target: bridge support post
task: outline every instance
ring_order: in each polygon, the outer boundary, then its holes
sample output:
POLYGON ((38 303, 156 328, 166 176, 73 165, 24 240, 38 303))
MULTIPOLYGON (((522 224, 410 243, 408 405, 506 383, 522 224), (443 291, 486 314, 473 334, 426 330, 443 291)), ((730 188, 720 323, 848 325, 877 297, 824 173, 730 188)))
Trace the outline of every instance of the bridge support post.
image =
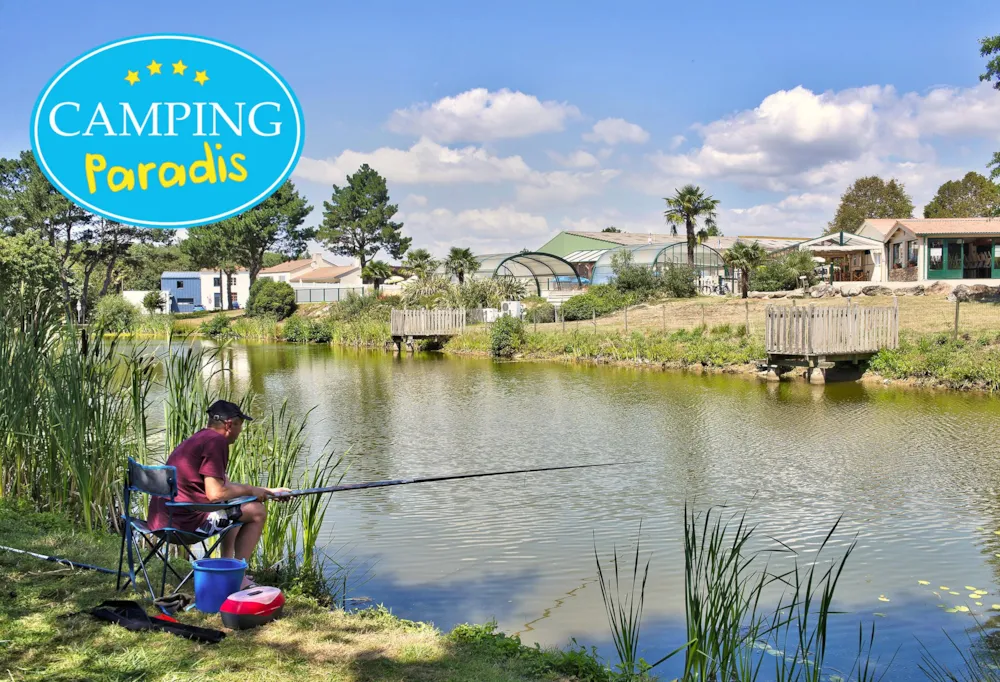
POLYGON ((808 379, 810 384, 818 385, 822 385, 826 383, 826 369, 822 367, 817 367, 815 366, 808 369, 808 379))

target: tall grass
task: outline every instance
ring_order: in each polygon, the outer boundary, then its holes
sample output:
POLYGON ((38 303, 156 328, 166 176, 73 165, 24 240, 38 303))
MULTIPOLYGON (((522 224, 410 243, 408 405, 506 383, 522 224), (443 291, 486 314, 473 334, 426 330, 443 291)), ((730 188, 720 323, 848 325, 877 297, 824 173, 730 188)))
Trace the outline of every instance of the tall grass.
MULTIPOLYGON (((233 385, 220 359, 220 348, 200 348, 168 340, 166 353, 160 358, 142 346, 124 347, 97 328, 92 332, 64 322, 64 314, 46 293, 14 297, 0 305, 0 496, 29 500, 36 509, 63 512, 89 530, 117 528, 126 458, 163 462, 179 442, 206 426, 208 404, 219 398, 234 400, 252 413, 254 398, 250 395, 233 397, 233 385), (164 430, 153 435, 148 429, 149 395, 154 387, 163 394, 164 430), (151 449, 156 439, 163 440, 157 456, 151 449)), ((342 476, 344 459, 324 450, 311 460, 306 429, 308 414, 295 418, 285 404, 249 423, 231 451, 229 475, 233 480, 271 487, 315 487, 335 484, 342 476)), ((323 562, 319 537, 329 499, 325 496, 271 505, 263 535, 251 563, 255 570, 277 572, 286 583, 300 583, 306 590, 333 602, 337 586, 344 585, 344 565, 323 562)))
MULTIPOLYGON (((701 514, 684 505, 684 590, 686 642, 650 665, 638 657, 641 622, 649 564, 640 565, 638 546, 623 586, 616 550, 610 576, 606 576, 600 558, 596 556, 602 595, 619 661, 619 674, 623 680, 645 679, 648 672, 681 651, 684 655, 683 682, 753 682, 761 678, 781 682, 818 682, 830 676, 826 659, 835 590, 854 544, 831 562, 819 561, 840 523, 836 522, 804 569, 790 547, 779 542, 764 549, 751 549, 757 528, 748 523, 746 512, 726 516, 721 509, 711 508, 701 514), (773 553, 794 555, 792 567, 775 573, 768 560, 773 553), (776 602, 767 598, 778 592, 776 602), (769 659, 774 666, 764 666, 769 659)), ((874 682, 884 676, 887 665, 879 672, 878 660, 872 660, 875 633, 873 625, 866 640, 860 625, 857 655, 846 679, 861 682, 874 682)))

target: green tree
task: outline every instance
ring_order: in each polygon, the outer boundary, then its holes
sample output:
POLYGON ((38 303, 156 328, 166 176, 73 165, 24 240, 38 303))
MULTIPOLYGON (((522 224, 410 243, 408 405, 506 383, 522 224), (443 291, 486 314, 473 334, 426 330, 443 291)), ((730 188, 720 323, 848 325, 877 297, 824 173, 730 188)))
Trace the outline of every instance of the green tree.
POLYGON ((751 275, 767 258, 767 252, 756 242, 749 243, 738 241, 723 253, 723 258, 728 267, 740 270, 742 297, 747 299, 751 275))
POLYGON ((297 257, 305 251, 307 242, 316 234, 314 230, 302 227, 312 208, 298 192, 291 181, 286 181, 274 193, 261 203, 236 217, 225 220, 217 225, 227 244, 227 251, 232 261, 248 270, 251 287, 264 265, 265 254, 270 250, 276 250, 291 257, 297 257))
POLYGON ((478 259, 469 248, 451 247, 448 255, 444 263, 446 272, 450 275, 455 276, 458 280, 459 284, 463 284, 466 277, 471 275, 478 271, 480 263, 478 259))
POLYGON ((31 296, 41 290, 58 291, 61 286, 61 272, 58 252, 43 239, 36 229, 27 229, 17 234, 11 235, 0 234, 0 302, 15 293, 16 289, 23 283, 27 293, 31 296))
POLYGON ((296 309, 295 290, 286 282, 280 282, 265 278, 257 281, 250 288, 246 314, 252 317, 271 316, 280 321, 292 315, 296 309))
POLYGON ((357 172, 347 177, 347 184, 343 186, 333 185, 333 194, 330 201, 324 203, 324 215, 322 224, 317 233, 318 240, 336 254, 358 259, 362 269, 381 250, 385 250, 392 258, 401 259, 410 246, 411 238, 402 236, 401 231, 403 223, 391 221, 399 206, 390 203, 386 182, 375 170, 364 163, 357 172))
POLYGON ((238 266, 230 250, 230 243, 225 229, 220 222, 212 225, 190 228, 186 239, 181 242, 181 249, 188 257, 194 269, 205 269, 219 271, 220 296, 226 309, 232 309, 230 278, 236 271, 238 266))
POLYGON ((186 271, 195 267, 187 253, 178 245, 172 243, 166 244, 152 244, 134 241, 129 247, 129 252, 122 266, 121 273, 122 286, 126 289, 145 290, 158 290, 161 285, 161 274, 165 271, 186 271))
POLYGON ((712 237, 719 237, 724 236, 718 226, 714 224, 704 227, 697 232, 698 243, 703 243, 712 237))
POLYGON ((384 281, 392 276, 392 271, 388 264, 380 260, 373 260, 368 262, 362 270, 362 280, 373 284, 374 291, 378 292, 379 288, 384 281))
POLYGON ((22 151, 17 159, 0 158, 0 232, 17 234, 30 230, 36 230, 53 249, 58 248, 61 273, 60 281, 65 305, 70 306, 73 278, 70 266, 75 234, 92 221, 92 216, 69 200, 55 189, 40 170, 31 151, 22 151))
POLYGON ((914 206, 903 184, 893 178, 886 182, 878 176, 869 176, 857 179, 841 197, 841 201, 834 218, 828 225, 827 233, 844 232, 856 232, 867 219, 912 218, 914 206))
POLYGON ((1000 215, 1000 187, 979 173, 969 172, 960 180, 946 182, 940 186, 934 198, 924 208, 924 218, 969 218, 1000 215))
POLYGON ((142 300, 143 307, 151 314, 162 312, 165 304, 160 290, 151 290, 145 294, 142 300))
POLYGON ((609 226, 601 230, 602 233, 621 233, 622 231, 618 228, 614 226, 609 226))
MULTIPOLYGON (((980 39, 980 55, 984 58, 990 58, 986 66, 986 72, 980 75, 980 80, 984 82, 993 82, 994 88, 1000 91, 1000 35, 980 39)), ((986 166, 991 169, 991 179, 1000 179, 1000 151, 994 153, 992 160, 986 166)))
POLYGON ((675 191, 675 195, 664 199, 668 207, 664 214, 667 221, 671 226, 671 234, 677 234, 677 226, 685 225, 687 240, 688 266, 694 268, 694 253, 697 242, 696 228, 700 219, 706 229, 713 229, 716 225, 717 209, 720 203, 711 196, 705 194, 702 188, 689 184, 675 191))
POLYGON ((431 254, 427 249, 420 248, 409 251, 403 264, 405 269, 409 272, 415 275, 420 279, 425 279, 431 276, 439 265, 439 262, 433 258, 431 254))
POLYGON ((282 263, 286 262, 291 259, 284 254, 273 252, 268 252, 264 254, 262 263, 264 269, 269 268, 282 263))

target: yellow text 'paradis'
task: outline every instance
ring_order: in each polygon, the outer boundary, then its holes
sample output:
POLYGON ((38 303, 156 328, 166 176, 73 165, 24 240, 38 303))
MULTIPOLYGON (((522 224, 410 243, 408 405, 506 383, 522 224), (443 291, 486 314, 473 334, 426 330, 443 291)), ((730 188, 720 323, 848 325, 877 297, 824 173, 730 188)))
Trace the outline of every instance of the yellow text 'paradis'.
MULTIPOLYGON (((151 179, 164 188, 183 186, 189 181, 195 184, 207 183, 242 182, 247 179, 247 169, 239 162, 247 160, 243 153, 233 153, 227 158, 214 154, 209 142, 203 142, 205 158, 194 161, 187 166, 173 162, 153 163, 139 163, 135 169, 117 165, 109 167, 107 161, 103 154, 85 154, 85 169, 89 193, 93 194, 97 192, 98 174, 104 174, 107 185, 111 192, 132 191, 138 186, 142 190, 148 189, 151 179)), ((222 150, 222 144, 215 143, 215 151, 222 150)))

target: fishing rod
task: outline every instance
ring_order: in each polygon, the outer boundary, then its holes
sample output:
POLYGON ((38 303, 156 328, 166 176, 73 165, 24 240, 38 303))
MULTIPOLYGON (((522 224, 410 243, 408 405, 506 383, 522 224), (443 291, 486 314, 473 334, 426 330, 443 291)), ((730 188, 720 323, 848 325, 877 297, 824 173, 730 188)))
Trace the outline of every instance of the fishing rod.
POLYGON ((63 558, 51 556, 5 546, 0 546, 0 550, 2 550, 28 556, 78 569, 90 570, 111 575, 119 575, 118 571, 102 567, 76 562, 63 558))
POLYGON ((485 477, 526 473, 625 465, 639 462, 617 462, 615 463, 605 463, 548 467, 503 471, 467 474, 400 479, 358 483, 323 487, 294 490, 288 493, 275 495, 273 499, 278 499, 325 493, 422 483, 436 482, 485 477))

